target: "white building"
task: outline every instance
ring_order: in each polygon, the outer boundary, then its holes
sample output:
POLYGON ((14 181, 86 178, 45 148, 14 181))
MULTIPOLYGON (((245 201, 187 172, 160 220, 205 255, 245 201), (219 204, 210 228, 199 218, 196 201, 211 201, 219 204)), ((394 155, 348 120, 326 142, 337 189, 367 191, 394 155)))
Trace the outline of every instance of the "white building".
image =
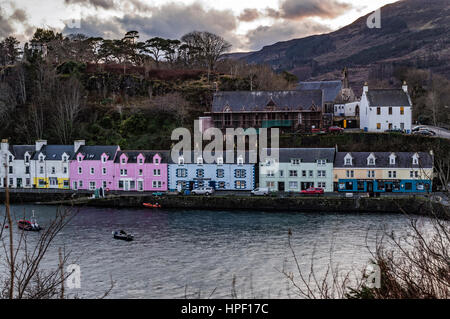
POLYGON ((363 86, 363 92, 360 104, 360 128, 367 132, 383 132, 389 130, 401 130, 407 133, 411 133, 412 117, 412 104, 411 99, 408 93, 408 88, 405 82, 401 89, 373 89, 369 90, 367 83, 363 86))
POLYGON ((47 145, 47 141, 43 140, 36 141, 34 156, 31 161, 31 173, 33 177, 33 183, 36 188, 51 188, 70 189, 70 184, 69 180, 70 174, 70 159, 74 153, 78 150, 79 147, 85 144, 83 140, 75 141, 73 145, 47 145))
POLYGON ((35 150, 35 145, 9 145, 8 139, 4 139, 1 141, 0 154, 0 187, 5 187, 7 186, 13 188, 31 188, 33 180, 31 170, 31 159, 35 150))

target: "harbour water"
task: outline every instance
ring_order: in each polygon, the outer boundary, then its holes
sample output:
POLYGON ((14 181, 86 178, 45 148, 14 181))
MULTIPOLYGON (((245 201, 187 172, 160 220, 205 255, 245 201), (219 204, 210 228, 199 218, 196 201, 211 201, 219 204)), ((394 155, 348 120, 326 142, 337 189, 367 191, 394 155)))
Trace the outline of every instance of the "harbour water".
MULTIPOLYGON (((43 264, 50 269, 58 265, 58 247, 64 247, 66 252, 70 252, 69 262, 79 264, 81 271, 81 288, 68 290, 69 294, 87 298, 100 297, 110 287, 111 277, 115 284, 108 298, 194 298, 198 297, 231 298, 233 276, 235 280, 235 292, 241 298, 295 298, 295 293, 282 273, 283 269, 296 273, 291 252, 288 245, 288 229, 292 231, 291 242, 303 270, 308 273, 313 255, 316 272, 322 272, 331 261, 343 270, 359 270, 368 262, 370 255, 367 245, 373 249, 376 239, 385 227, 401 232, 405 231, 409 219, 403 215, 381 214, 340 214, 226 211, 184 211, 152 209, 103 209, 79 208, 75 216, 56 238, 43 264), (113 239, 111 231, 122 229, 135 234, 135 241, 129 242, 113 239)), ((11 207, 18 220, 25 214, 28 218, 34 208, 39 222, 45 227, 54 216, 56 208, 51 206, 15 206, 11 207)), ((28 233, 29 245, 38 234, 28 233)), ((17 237, 18 230, 13 227, 17 237)))

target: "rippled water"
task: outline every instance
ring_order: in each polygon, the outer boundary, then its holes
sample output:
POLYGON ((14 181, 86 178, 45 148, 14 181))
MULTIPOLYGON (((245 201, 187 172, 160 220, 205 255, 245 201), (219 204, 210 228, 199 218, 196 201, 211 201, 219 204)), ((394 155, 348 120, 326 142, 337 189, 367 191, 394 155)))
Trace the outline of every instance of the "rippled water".
MULTIPOLYGON (((232 278, 236 276, 236 290, 239 297, 285 298, 295 296, 280 271, 284 268, 294 272, 292 254, 288 246, 288 229, 292 229, 292 244, 304 270, 309 270, 311 257, 314 251, 316 269, 321 272, 329 262, 332 249, 332 261, 343 269, 360 269, 370 259, 365 239, 372 247, 378 230, 384 225, 400 231, 406 228, 407 218, 402 215, 359 214, 279 213, 227 211, 172 211, 144 209, 111 209, 81 208, 71 222, 57 237, 45 262, 46 267, 57 266, 58 247, 64 246, 66 250, 71 252, 70 260, 81 266, 81 289, 69 291, 83 297, 98 298, 109 288, 111 276, 115 284, 109 298, 180 298, 197 296, 223 298, 231 296, 232 278), (135 234, 135 242, 126 242, 112 239, 111 231, 121 229, 135 234)), ((55 207, 39 206, 14 206, 13 210, 18 218, 25 210, 28 217, 32 208, 36 211, 39 222, 45 226, 55 214, 55 207)), ((28 233, 30 239, 38 234, 28 233)))

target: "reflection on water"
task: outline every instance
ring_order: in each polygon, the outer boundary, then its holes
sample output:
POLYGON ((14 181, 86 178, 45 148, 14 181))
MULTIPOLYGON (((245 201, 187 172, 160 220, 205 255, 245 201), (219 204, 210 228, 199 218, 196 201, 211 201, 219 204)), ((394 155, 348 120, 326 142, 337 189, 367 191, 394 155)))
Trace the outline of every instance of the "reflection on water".
MULTIPOLYGON (((343 269, 360 268, 368 262, 369 255, 366 245, 366 238, 372 246, 378 231, 383 225, 399 230, 406 228, 407 218, 402 215, 356 214, 283 213, 212 211, 170 211, 146 209, 113 209, 81 208, 71 222, 57 237, 45 261, 45 267, 55 267, 58 262, 58 246, 71 253, 70 260, 81 266, 81 289, 71 291, 82 297, 99 297, 109 288, 111 276, 115 284, 110 296, 114 298, 184 298, 185 295, 207 297, 214 291, 213 298, 230 298, 233 276, 236 276, 236 288, 239 297, 261 297, 265 298, 294 297, 284 277, 280 272, 283 268, 294 271, 292 255, 287 244, 288 229, 292 229, 292 242, 302 267, 307 271, 314 250, 316 270, 321 271, 329 262, 331 249, 333 264, 339 264, 343 269), (123 229, 136 235, 133 243, 113 239, 111 231, 123 229)), ((35 210, 39 223, 45 227, 54 216, 56 207, 47 206, 13 206, 13 211, 19 219, 26 210, 28 216, 35 210)), ((30 240, 38 234, 28 233, 30 240)))

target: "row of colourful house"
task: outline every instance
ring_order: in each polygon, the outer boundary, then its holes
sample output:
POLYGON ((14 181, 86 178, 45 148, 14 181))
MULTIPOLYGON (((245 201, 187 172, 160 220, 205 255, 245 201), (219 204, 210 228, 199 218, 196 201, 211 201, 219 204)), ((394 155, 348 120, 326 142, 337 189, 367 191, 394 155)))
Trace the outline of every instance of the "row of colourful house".
POLYGON ((52 188, 80 190, 94 190, 100 188, 112 191, 170 191, 210 186, 217 190, 252 190, 256 187, 266 187, 273 191, 296 192, 312 187, 322 188, 327 192, 339 191, 344 192, 429 192, 432 188, 434 155, 430 152, 338 152, 336 148, 288 148, 263 150, 268 154, 265 159, 257 161, 256 153, 245 152, 239 156, 235 151, 231 158, 216 156, 212 162, 191 152, 189 159, 181 155, 174 159, 170 155, 169 151, 136 150, 132 151, 121 150, 119 146, 86 146, 83 140, 75 141, 73 145, 48 145, 45 140, 36 141, 35 145, 10 145, 7 140, 2 140, 0 151, 0 187, 27 188, 52 188))

